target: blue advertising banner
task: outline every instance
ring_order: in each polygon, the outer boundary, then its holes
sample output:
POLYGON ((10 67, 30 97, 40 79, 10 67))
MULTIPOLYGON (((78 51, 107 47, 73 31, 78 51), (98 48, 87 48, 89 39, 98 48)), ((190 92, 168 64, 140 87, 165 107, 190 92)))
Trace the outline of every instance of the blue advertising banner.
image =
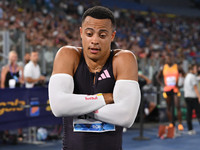
POLYGON ((0 130, 21 128, 33 126, 39 126, 50 125, 59 124, 63 123, 61 118, 56 118, 52 113, 49 105, 48 94, 48 88, 40 87, 42 88, 37 88, 27 89, 23 88, 7 89, 0 89, 0 130))

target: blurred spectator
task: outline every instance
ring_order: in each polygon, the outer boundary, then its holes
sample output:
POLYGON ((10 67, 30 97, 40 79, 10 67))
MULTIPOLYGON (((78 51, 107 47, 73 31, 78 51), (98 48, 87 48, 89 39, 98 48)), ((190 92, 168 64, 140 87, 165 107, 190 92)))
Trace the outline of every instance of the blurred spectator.
MULTIPOLYGON (((148 92, 152 92, 151 85, 152 82, 147 76, 143 75, 141 71, 139 69, 138 74, 138 82, 140 86, 142 97, 142 102, 140 108, 140 109, 144 109, 142 110, 144 115, 143 115, 146 120, 150 120, 154 121, 158 118, 158 114, 157 113, 152 113, 154 110, 156 111, 155 112, 157 111, 157 109, 155 110, 155 108, 156 108, 156 104, 152 101, 151 101, 146 97, 143 95, 147 94, 145 95, 149 94, 144 92, 147 92, 145 88, 145 86, 148 90, 148 92)), ((140 113, 138 113, 137 119, 139 119, 140 115, 140 113)))
POLYGON ((30 60, 30 53, 28 52, 26 52, 24 56, 24 65, 26 65, 30 60))
POLYGON ((78 15, 82 16, 82 15, 84 11, 84 6, 80 3, 77 8, 77 11, 78 15))
POLYGON ((7 88, 11 87, 9 88, 20 87, 23 83, 24 85, 23 69, 23 68, 18 65, 17 62, 18 56, 16 52, 14 51, 10 51, 9 54, 9 64, 4 66, 2 69, 1 76, 1 88, 7 88))
MULTIPOLYGON (((184 57, 181 58, 177 57, 177 61, 183 64, 183 69, 187 71, 187 64, 191 61, 200 61, 198 57, 198 51, 200 43, 200 38, 199 34, 200 30, 200 23, 199 19, 180 16, 182 17, 176 16, 170 17, 165 14, 159 14, 148 12, 142 12, 134 10, 130 10, 114 8, 114 13, 117 20, 117 32, 115 40, 119 45, 119 48, 124 49, 131 49, 135 54, 141 64, 139 64, 140 68, 144 68, 143 73, 152 80, 152 76, 159 68, 154 60, 160 59, 167 52, 172 52, 176 56, 180 54, 184 57), (149 62, 148 57, 152 52, 156 54, 151 55, 152 58, 149 62), (156 55, 162 56, 157 58, 156 55)), ((90 1, 88 5, 88 0, 79 1, 81 0, 73 1, 62 0, 50 1, 51 0, 43 1, 24 1, 23 5, 17 1, 10 1, 6 0, 1 3, 1 7, 3 11, 2 19, 0 19, 0 29, 19 30, 26 33, 26 41, 28 45, 27 48, 34 48, 39 45, 43 47, 61 47, 65 45, 70 45, 81 46, 78 28, 77 26, 80 26, 80 16, 83 11, 84 10, 92 5, 100 4, 100 1, 90 1)))
MULTIPOLYGON (((8 65, 3 66, 1 74, 1 88, 11 88, 20 87, 23 83, 24 85, 23 68, 17 64, 18 56, 16 52, 17 51, 11 51, 9 52, 8 61, 9 61, 8 65)), ((4 142, 9 142, 10 138, 10 134, 8 130, 5 130, 3 134, 3 138, 4 142)), ((18 129, 18 140, 22 141, 23 140, 22 129, 18 129)))
POLYGON ((23 63, 22 61, 18 63, 20 67, 21 66, 24 67, 30 60, 30 53, 28 52, 26 52, 24 56, 23 63))
POLYGON ((38 63, 39 57, 39 53, 36 51, 32 51, 31 54, 29 63, 26 64, 24 68, 24 73, 25 83, 25 87, 28 88, 32 88, 37 86, 41 86, 44 82, 45 81, 45 77, 41 75, 40 67, 39 67, 38 63))
POLYGON ((200 124, 200 94, 198 90, 198 85, 197 76, 196 76, 198 72, 196 63, 189 66, 189 72, 186 77, 184 83, 184 96, 187 108, 187 120, 188 134, 190 134, 191 135, 196 133, 194 129, 193 131, 192 119, 192 115, 193 109, 195 109, 196 115, 199 122, 200 124))
MULTIPOLYGON (((138 58, 140 68, 142 68, 143 74, 152 80, 154 73, 159 70, 163 56, 168 52, 173 53, 177 58, 177 62, 180 62, 186 72, 189 64, 192 61, 200 63, 200 60, 198 56, 200 53, 197 51, 200 47, 200 38, 199 34, 200 30, 200 23, 199 19, 185 16, 170 16, 166 14, 158 14, 150 12, 142 12, 134 10, 129 10, 117 8, 115 7, 113 11, 117 20, 117 32, 115 40, 118 44, 119 48, 132 50, 138 58), (177 57, 180 53, 181 57, 177 57)), ((94 1, 96 2, 85 0, 81 1, 79 0, 75 1, 59 0, 53 1, 49 0, 45 1, 33 1, 35 0, 25 1, 22 3, 15 0, 11 1, 6 0, 1 3, 1 7, 3 11, 2 19, 0 19, 0 29, 4 30, 15 30, 25 32, 26 36, 26 48, 30 48, 29 52, 37 46, 46 47, 50 49, 53 47, 61 47, 65 45, 70 45, 81 46, 78 28, 80 25, 81 13, 88 7, 99 4, 100 6, 100 1, 94 1)))
POLYGON ((0 4, 0 19, 4 18, 3 17, 3 9, 1 7, 2 4, 0 4))

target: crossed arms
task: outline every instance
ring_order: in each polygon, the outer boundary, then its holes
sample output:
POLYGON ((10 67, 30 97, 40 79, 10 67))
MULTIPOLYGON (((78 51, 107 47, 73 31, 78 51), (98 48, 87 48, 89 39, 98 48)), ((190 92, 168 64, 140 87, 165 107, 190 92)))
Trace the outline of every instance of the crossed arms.
POLYGON ((49 95, 51 108, 54 115, 58 117, 69 116, 75 116, 87 114, 98 110, 97 113, 94 113, 94 118, 101 121, 121 126, 128 127, 132 126, 133 123, 137 114, 140 102, 140 91, 137 79, 138 72, 137 71, 137 65, 136 60, 133 54, 129 52, 125 51, 121 51, 115 54, 113 61, 113 71, 116 77, 116 81, 113 93, 100 93, 93 95, 88 96, 83 94, 73 94, 74 85, 73 80, 73 75, 78 65, 79 61, 75 61, 80 59, 80 54, 78 49, 73 47, 64 47, 58 52, 54 62, 54 66, 52 75, 50 79, 49 88, 49 95), (88 98, 96 98, 92 101, 85 100, 88 98))

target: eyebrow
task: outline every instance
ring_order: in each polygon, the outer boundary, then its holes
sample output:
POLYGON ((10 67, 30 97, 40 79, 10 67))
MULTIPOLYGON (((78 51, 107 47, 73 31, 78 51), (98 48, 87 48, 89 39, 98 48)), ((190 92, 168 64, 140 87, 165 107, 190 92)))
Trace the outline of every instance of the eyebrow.
MULTIPOLYGON (((99 32, 108 32, 108 30, 104 29, 100 29, 99 32)), ((94 29, 92 28, 87 28, 84 30, 90 30, 94 31, 94 29)))

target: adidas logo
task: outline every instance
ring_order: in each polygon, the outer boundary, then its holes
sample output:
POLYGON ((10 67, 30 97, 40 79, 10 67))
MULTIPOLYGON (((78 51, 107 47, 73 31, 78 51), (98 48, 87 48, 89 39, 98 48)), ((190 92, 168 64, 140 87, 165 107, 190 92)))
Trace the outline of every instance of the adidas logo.
POLYGON ((102 80, 107 78, 111 78, 111 77, 107 69, 103 71, 103 72, 98 79, 98 80, 102 80))

